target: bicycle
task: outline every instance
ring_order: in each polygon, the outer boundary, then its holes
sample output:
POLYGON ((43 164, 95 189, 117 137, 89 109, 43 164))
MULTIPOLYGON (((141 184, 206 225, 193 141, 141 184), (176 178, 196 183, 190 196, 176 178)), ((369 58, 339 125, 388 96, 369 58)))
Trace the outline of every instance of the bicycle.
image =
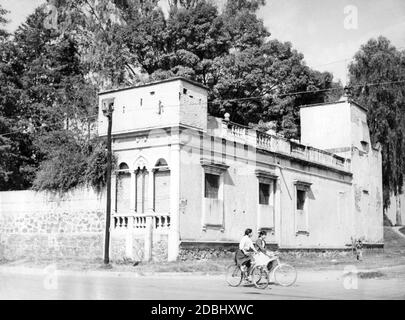
POLYGON ((240 266, 233 264, 227 267, 226 272, 226 280, 229 285, 233 287, 238 287, 250 274, 252 277, 252 281, 255 286, 260 289, 265 289, 270 283, 270 278, 272 278, 276 284, 287 287, 293 285, 297 278, 297 272, 294 267, 286 263, 281 263, 278 253, 271 256, 267 256, 271 259, 266 265, 254 265, 249 274, 243 271, 240 266))
POLYGON ((291 265, 286 263, 282 263, 280 260, 279 254, 277 251, 273 256, 269 256, 272 260, 268 263, 267 268, 271 277, 271 274, 273 279, 275 283, 282 286, 287 287, 292 285, 296 282, 297 276, 297 272, 295 268, 291 265))
POLYGON ((244 281, 248 281, 248 276, 251 275, 252 277, 252 282, 255 286, 257 288, 261 289, 265 289, 269 284, 269 273, 265 267, 260 265, 253 266, 248 274, 246 271, 242 270, 241 266, 235 265, 237 264, 232 264, 227 267, 226 276, 226 280, 229 285, 233 287, 237 287, 244 281))

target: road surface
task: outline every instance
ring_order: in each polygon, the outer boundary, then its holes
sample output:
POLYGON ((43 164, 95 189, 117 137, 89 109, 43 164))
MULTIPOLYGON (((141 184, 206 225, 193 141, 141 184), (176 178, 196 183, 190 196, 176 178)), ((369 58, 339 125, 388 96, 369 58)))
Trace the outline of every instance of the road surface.
POLYGON ((135 274, 103 272, 88 272, 38 271, 16 271, 0 268, 0 299, 155 299, 159 300, 174 299, 186 300, 191 299, 202 300, 209 299, 213 300, 224 299, 246 300, 255 299, 405 299, 405 277, 366 279, 358 279, 357 283, 344 277, 342 271, 299 272, 296 284, 291 287, 283 287, 272 285, 263 291, 251 286, 243 286, 235 288, 229 287, 226 283, 223 276, 215 275, 167 275, 139 276, 135 274))

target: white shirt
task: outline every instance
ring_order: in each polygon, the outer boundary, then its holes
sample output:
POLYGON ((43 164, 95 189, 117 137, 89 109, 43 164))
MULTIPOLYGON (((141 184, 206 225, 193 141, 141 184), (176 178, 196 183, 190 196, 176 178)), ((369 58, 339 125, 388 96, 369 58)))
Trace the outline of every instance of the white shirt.
POLYGON ((244 236, 243 236, 241 240, 239 245, 239 249, 245 251, 249 251, 250 249, 254 249, 254 246, 252 241, 250 237, 246 235, 244 236))

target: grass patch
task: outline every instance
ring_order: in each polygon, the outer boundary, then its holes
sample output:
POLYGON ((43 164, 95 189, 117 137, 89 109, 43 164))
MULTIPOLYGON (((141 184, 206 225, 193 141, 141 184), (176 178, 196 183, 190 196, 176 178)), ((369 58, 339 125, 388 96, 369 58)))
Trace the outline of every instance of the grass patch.
POLYGON ((301 259, 296 259, 295 263, 296 267, 311 268, 316 270, 325 268, 330 269, 341 269, 343 265, 354 265, 359 268, 364 269, 369 269, 394 266, 397 265, 405 265, 405 239, 399 235, 390 227, 384 227, 384 249, 363 250, 363 261, 357 261, 354 255, 352 255, 349 251, 347 255, 338 255, 335 257, 331 256, 305 257, 301 259))

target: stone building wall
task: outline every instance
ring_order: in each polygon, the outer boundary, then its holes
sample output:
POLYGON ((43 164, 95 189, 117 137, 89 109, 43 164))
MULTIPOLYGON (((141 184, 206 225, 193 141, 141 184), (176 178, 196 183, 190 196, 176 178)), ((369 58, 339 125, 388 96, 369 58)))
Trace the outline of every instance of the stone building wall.
MULTIPOLYGON (((238 243, 229 242, 217 243, 191 242, 183 241, 180 246, 179 259, 181 261, 203 260, 225 258, 233 259, 238 248, 238 243)), ((352 249, 349 247, 340 249, 332 248, 293 249, 281 248, 275 244, 267 243, 267 249, 273 251, 278 251, 281 258, 281 260, 289 261, 293 264, 296 259, 303 257, 324 258, 331 259, 344 256, 349 256, 353 254, 352 249)), ((373 252, 381 252, 382 247, 365 246, 363 250, 373 250, 373 252)))

